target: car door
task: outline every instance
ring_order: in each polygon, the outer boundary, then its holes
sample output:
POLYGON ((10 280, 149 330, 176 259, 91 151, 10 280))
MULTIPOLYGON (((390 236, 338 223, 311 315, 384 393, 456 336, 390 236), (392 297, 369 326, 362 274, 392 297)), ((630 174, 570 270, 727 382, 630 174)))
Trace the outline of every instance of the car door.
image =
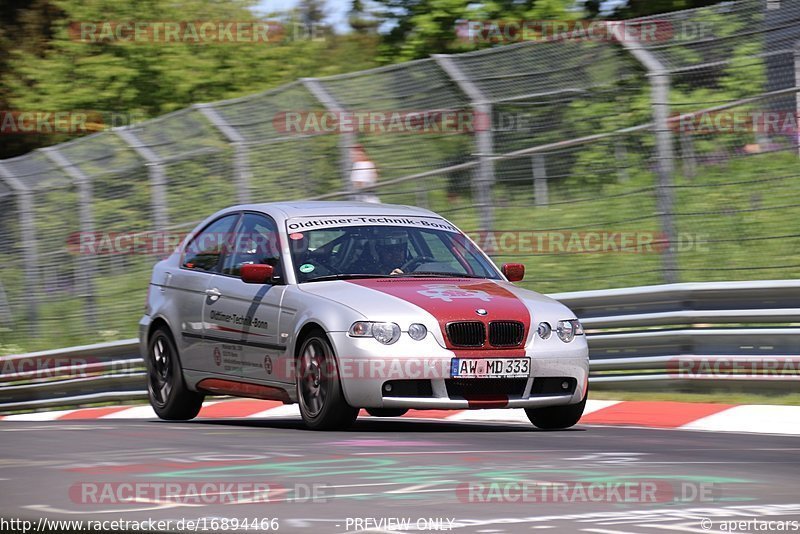
POLYGON ((203 314, 206 301, 210 298, 207 293, 212 279, 222 266, 225 249, 225 239, 230 236, 240 216, 238 212, 220 217, 210 223, 193 237, 182 253, 180 268, 167 273, 170 279, 168 284, 176 307, 176 316, 180 318, 180 323, 175 325, 176 330, 180 328, 179 336, 181 364, 184 368, 198 371, 219 372, 219 365, 215 364, 213 352, 204 340, 203 314))
POLYGON ((214 344, 215 350, 220 352, 223 364, 228 372, 234 371, 247 381, 260 380, 281 381, 282 360, 285 345, 279 337, 278 327, 281 302, 285 288, 282 284, 282 276, 277 226, 271 218, 259 213, 248 212, 243 214, 235 233, 233 249, 226 257, 221 272, 212 278, 210 289, 216 296, 205 304, 204 323, 207 329, 205 339, 214 344), (272 283, 262 284, 249 284, 241 280, 241 267, 245 264, 268 264, 276 268, 272 283))

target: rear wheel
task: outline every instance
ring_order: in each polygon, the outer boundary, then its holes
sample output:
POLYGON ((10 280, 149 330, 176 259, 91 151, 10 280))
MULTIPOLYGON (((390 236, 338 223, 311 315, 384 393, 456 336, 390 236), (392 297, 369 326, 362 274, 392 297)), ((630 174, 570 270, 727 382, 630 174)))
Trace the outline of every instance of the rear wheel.
POLYGON ((576 404, 530 409, 525 409, 526 415, 534 426, 541 429, 565 429, 573 426, 578 423, 583 414, 588 396, 588 390, 582 401, 576 404))
POLYGON ((365 411, 370 415, 374 417, 398 417, 403 415, 408 412, 408 409, 402 408, 369 408, 365 411))
POLYGON ((347 404, 342 390, 332 346, 322 331, 313 331, 301 344, 298 359, 298 371, 296 375, 297 394, 302 418, 308 427, 315 430, 326 430, 345 429, 352 425, 358 414, 358 410, 347 404))
POLYGON ((170 420, 188 420, 196 417, 202 406, 204 395, 188 390, 185 385, 179 361, 177 348, 169 331, 163 327, 157 329, 153 334, 148 345, 148 358, 146 363, 148 374, 148 395, 150 403, 156 413, 161 419, 170 420))

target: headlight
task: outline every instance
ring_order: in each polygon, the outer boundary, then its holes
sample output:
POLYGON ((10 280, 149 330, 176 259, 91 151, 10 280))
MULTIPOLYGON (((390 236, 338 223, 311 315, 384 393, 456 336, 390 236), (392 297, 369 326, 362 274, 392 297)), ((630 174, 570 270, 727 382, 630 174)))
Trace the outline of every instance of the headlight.
POLYGON ((418 341, 424 339, 427 334, 427 328, 423 324, 416 323, 409 325, 408 333, 411 338, 418 341))
POLYGON ((543 339, 547 339, 551 336, 552 332, 552 328, 550 324, 546 322, 542 322, 538 324, 537 332, 539 337, 543 339))
POLYGON ((584 333, 581 324, 576 318, 572 320, 558 321, 556 332, 558 336, 563 342, 568 343, 572 341, 576 335, 581 335, 584 333))
POLYGON ((372 328, 372 334, 375 339, 382 343, 387 345, 395 343, 400 338, 400 328, 397 324, 385 322, 387 323, 373 323, 372 328))
POLYGON ((401 333, 400 328, 396 323, 386 322, 379 322, 357 321, 351 326, 348 332, 351 337, 372 337, 384 344, 388 345, 396 342, 399 338, 401 333))

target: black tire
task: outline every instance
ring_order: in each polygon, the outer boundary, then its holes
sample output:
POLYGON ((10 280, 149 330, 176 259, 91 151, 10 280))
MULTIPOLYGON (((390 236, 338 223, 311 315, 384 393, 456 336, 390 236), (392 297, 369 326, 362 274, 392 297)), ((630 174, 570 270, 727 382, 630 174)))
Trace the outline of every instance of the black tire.
POLYGON ((303 339, 297 354, 296 388, 301 415, 307 427, 314 430, 342 430, 351 426, 358 416, 358 409, 350 406, 345 400, 337 370, 334 352, 330 342, 322 331, 315 330, 303 339))
POLYGON ((202 406, 205 395, 188 390, 184 382, 177 349, 171 334, 166 328, 160 327, 153 332, 148 345, 148 357, 146 363, 148 374, 148 395, 150 403, 159 418, 167 420, 190 420, 197 416, 202 406))
POLYGON ((374 417, 399 417, 403 415, 408 412, 408 409, 402 408, 366 408, 367 413, 374 417))
POLYGON ((540 429, 550 430, 563 429, 569 428, 577 424, 583 414, 588 396, 588 391, 581 402, 575 404, 532 409, 528 408, 525 409, 526 414, 533 425, 540 429))

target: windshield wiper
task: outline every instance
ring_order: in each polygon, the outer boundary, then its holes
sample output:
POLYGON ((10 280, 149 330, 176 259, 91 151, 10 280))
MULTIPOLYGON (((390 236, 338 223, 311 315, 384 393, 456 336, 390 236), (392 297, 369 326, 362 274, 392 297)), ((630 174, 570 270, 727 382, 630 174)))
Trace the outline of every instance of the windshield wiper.
POLYGON ((452 273, 436 271, 415 271, 415 272, 399 274, 394 276, 409 277, 434 277, 457 278, 468 278, 485 279, 485 276, 457 273, 452 273))
POLYGON ((345 273, 339 273, 341 274, 336 274, 320 276, 308 279, 302 282, 312 282, 317 281, 336 280, 353 279, 366 278, 382 278, 389 277, 389 275, 373 274, 359 273, 361 274, 345 273))

